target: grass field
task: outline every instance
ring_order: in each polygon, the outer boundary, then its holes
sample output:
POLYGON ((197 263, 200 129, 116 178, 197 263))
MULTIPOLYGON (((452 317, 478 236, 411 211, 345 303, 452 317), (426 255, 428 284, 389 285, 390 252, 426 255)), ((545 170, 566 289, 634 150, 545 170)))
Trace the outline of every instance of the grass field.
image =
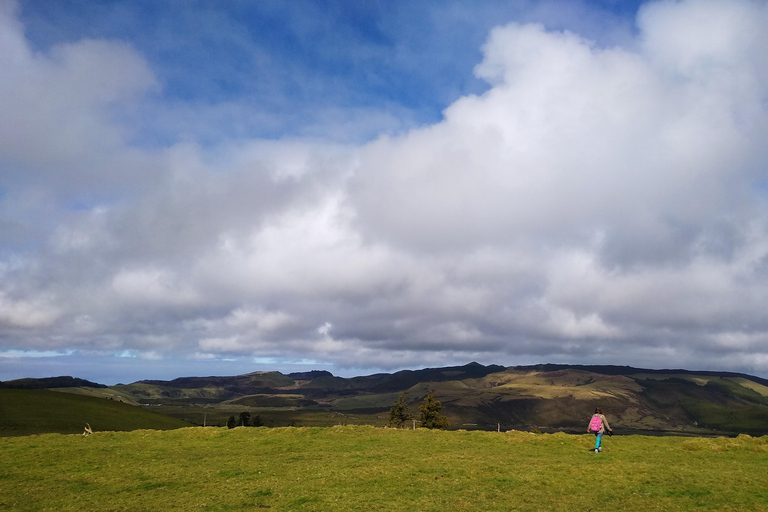
POLYGON ((12 436, 54 432, 63 433, 82 433, 87 422, 96 430, 171 429, 190 426, 188 422, 107 398, 99 398, 85 394, 68 393, 46 390, 0 389, 0 436, 12 436))
POLYGON ((195 510, 218 511, 265 509, 284 511, 599 511, 667 511, 690 510, 768 511, 768 438, 703 438, 616 436, 605 441, 605 453, 590 453, 594 437, 583 435, 410 430, 349 426, 322 428, 187 428, 168 431, 100 432, 88 437, 52 434, 0 439, 0 509, 24 511, 188 511, 195 510))

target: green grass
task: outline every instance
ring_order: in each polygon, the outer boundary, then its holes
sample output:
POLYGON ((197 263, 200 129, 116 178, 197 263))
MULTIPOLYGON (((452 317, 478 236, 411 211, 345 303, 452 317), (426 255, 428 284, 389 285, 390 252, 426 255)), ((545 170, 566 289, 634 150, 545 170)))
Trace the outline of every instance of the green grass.
POLYGON ((353 426, 322 428, 190 428, 168 431, 100 432, 88 437, 52 434, 0 439, 0 509, 24 511, 155 511, 218 511, 264 509, 280 511, 589 511, 593 510, 630 511, 768 511, 768 438, 700 438, 617 436, 605 440, 605 453, 592 454, 593 436, 537 435, 520 432, 412 431, 353 426))
POLYGON ((44 390, 31 390, 1 389, 0 394, 0 436, 14 436, 53 432, 62 433, 82 433, 87 422, 95 430, 173 429, 190 426, 188 422, 106 398, 99 398, 85 395, 44 390))
POLYGON ((699 401, 685 400, 681 402, 691 416, 695 417, 703 427, 725 431, 740 431, 765 432, 768 424, 768 411, 763 407, 752 406, 728 407, 699 401))

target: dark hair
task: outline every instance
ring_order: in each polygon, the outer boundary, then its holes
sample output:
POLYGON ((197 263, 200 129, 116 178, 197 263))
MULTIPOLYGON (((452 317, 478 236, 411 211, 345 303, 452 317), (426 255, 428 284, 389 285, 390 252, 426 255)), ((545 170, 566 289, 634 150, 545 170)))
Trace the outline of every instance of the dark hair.
POLYGON ((595 414, 603 414, 602 409, 598 407, 598 408, 595 409, 595 414))

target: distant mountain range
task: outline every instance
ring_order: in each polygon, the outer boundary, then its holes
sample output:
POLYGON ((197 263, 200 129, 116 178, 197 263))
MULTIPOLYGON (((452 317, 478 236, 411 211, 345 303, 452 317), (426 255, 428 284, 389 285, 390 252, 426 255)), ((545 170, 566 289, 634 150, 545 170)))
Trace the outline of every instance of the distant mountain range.
POLYGON ((768 380, 740 373, 676 370, 650 370, 625 366, 541 365, 509 367, 494 365, 485 366, 475 362, 462 366, 408 370, 349 378, 337 377, 326 371, 292 373, 260 372, 228 377, 183 377, 168 381, 146 380, 130 384, 107 387, 68 377, 49 379, 25 379, 0 383, 0 387, 44 387, 107 396, 131 403, 157 407, 165 413, 190 421, 221 417, 241 409, 260 416, 267 425, 296 424, 332 424, 340 422, 384 424, 389 410, 401 392, 407 392, 406 399, 413 414, 418 415, 418 406, 429 390, 435 391, 453 428, 478 429, 505 429, 583 432, 593 409, 601 406, 617 433, 643 432, 704 434, 717 433, 768 434, 768 380))

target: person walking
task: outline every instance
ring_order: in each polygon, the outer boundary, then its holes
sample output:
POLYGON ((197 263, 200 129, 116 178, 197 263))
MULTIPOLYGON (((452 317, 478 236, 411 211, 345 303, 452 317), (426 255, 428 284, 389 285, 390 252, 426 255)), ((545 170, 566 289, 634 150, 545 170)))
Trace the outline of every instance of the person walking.
POLYGON ((602 452, 602 436, 607 431, 610 435, 614 431, 611 429, 607 420, 600 407, 597 407, 591 419, 588 428, 588 432, 595 434, 596 437, 594 453, 602 452))

